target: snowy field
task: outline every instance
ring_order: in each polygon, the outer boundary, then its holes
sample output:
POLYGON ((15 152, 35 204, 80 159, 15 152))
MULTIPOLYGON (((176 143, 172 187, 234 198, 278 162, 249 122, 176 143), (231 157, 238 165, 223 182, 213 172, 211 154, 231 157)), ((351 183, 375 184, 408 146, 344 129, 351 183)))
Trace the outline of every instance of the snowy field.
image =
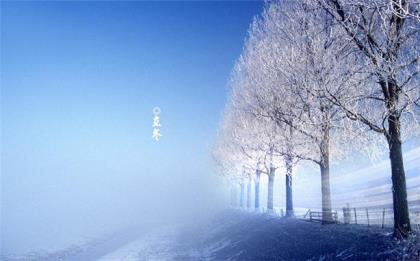
POLYGON ((133 232, 114 236, 112 240, 97 242, 96 246, 73 248, 79 250, 71 254, 71 251, 54 253, 49 255, 39 256, 32 255, 18 258, 4 257, 4 260, 85 260, 116 261, 159 260, 420 260, 420 240, 415 236, 405 241, 399 242, 391 238, 391 230, 355 225, 323 225, 298 219, 287 219, 272 215, 233 210, 224 212, 208 224, 194 227, 188 226, 164 227, 150 231, 135 239, 130 242, 125 242, 133 236, 133 232))

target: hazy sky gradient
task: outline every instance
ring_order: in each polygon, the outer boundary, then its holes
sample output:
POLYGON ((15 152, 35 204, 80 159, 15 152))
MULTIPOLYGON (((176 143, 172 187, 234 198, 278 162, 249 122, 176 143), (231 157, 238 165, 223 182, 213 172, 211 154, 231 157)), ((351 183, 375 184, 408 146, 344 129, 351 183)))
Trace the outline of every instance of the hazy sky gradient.
POLYGON ((77 237, 82 229, 91 229, 93 225, 123 222, 179 203, 172 194, 179 191, 180 199, 199 197, 182 191, 187 185, 207 183, 206 177, 211 175, 209 151, 225 101, 226 86, 232 66, 241 52, 246 33, 253 16, 262 10, 262 2, 5 2, 1 2, 2 124, 2 236, 5 249, 37 247, 26 242, 28 237, 41 237, 40 242, 60 241, 60 235, 67 231, 77 237), (152 109, 155 105, 161 108, 161 131, 164 136, 158 143, 152 141, 152 109))

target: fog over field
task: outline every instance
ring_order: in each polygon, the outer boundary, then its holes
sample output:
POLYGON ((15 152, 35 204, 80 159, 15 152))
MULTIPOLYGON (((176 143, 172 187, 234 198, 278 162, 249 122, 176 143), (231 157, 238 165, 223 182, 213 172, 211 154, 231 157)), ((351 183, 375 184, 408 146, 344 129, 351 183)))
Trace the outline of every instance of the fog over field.
POLYGON ((223 106, 226 86, 232 64, 239 53, 251 19, 262 7, 261 3, 212 3, 89 2, 1 2, 2 117, 1 176, 1 232, 2 254, 27 252, 40 249, 59 249, 82 240, 137 226, 152 226, 192 219, 203 212, 210 212, 224 201, 223 193, 219 193, 222 182, 215 174, 210 152, 223 106), (153 109, 160 106, 161 140, 152 140, 153 109))

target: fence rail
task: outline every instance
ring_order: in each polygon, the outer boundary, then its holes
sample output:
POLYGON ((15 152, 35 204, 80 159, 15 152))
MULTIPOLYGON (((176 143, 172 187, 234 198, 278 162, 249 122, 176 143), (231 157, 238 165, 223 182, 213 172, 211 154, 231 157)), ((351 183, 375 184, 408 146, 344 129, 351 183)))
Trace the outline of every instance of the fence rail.
MULTIPOLYGON (((339 214, 338 219, 340 223, 351 224, 357 224, 371 226, 392 227, 393 225, 393 209, 385 208, 343 208, 342 211, 338 211, 339 214)), ((410 217, 412 228, 416 230, 420 230, 420 208, 413 208, 409 209, 410 217)))
MULTIPOLYGON (((384 228, 388 228, 393 227, 393 210, 388 208, 351 208, 348 206, 341 209, 334 209, 332 212, 337 223, 348 224, 354 224, 372 226, 378 226, 384 228)), ((295 207, 294 212, 295 217, 307 220, 319 220, 319 216, 322 214, 322 210, 318 209, 296 208, 295 207)), ((420 231, 420 206, 409 209, 410 213, 410 220, 412 229, 420 231)), ((283 208, 275 208, 272 210, 266 210, 268 209, 263 207, 256 211, 263 213, 268 213, 282 217, 286 216, 283 208)), ((249 210, 255 211, 251 207, 249 210)))

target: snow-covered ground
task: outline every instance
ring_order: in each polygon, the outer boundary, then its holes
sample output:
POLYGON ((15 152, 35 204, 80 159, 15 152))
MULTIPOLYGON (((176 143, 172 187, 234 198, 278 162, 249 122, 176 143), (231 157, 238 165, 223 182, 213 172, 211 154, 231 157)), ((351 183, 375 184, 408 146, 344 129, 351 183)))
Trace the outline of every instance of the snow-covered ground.
POLYGON ((175 232, 173 228, 167 228, 151 232, 150 232, 143 236, 126 245, 125 245, 114 251, 105 255, 98 259, 100 261, 108 261, 119 260, 123 261, 146 260, 170 260, 174 258, 173 253, 173 249, 175 236, 175 232))
MULTIPOLYGON (((420 239, 415 235, 406 241, 397 241, 392 238, 390 228, 383 229, 376 227, 337 224, 333 225, 322 225, 318 223, 297 219, 288 219, 273 215, 233 210, 223 212, 211 222, 205 225, 185 226, 167 226, 149 231, 136 239, 126 244, 114 245, 103 255, 97 256, 100 251, 93 255, 87 247, 84 255, 78 254, 72 257, 68 255, 63 256, 55 255, 53 260, 75 260, 126 261, 149 260, 272 260, 420 260, 420 239)), ((103 249, 107 244, 98 247, 103 249)))
POLYGON ((420 241, 416 236, 401 242, 392 239, 391 231, 387 229, 354 225, 326 225, 295 219, 287 219, 276 216, 257 213, 256 214, 239 211, 227 211, 206 226, 172 229, 166 228, 149 234, 101 258, 100 261, 128 260, 282 260, 420 260, 420 241))
POLYGON ((147 227, 141 226, 136 226, 128 229, 117 231, 113 233, 105 233, 95 237, 94 236, 79 239, 66 247, 42 249, 34 249, 29 251, 29 252, 17 254, 10 254, 0 253, 0 261, 57 261, 63 260, 72 261, 95 260, 102 256, 119 248, 120 247, 129 243, 144 235, 148 231, 147 227))

